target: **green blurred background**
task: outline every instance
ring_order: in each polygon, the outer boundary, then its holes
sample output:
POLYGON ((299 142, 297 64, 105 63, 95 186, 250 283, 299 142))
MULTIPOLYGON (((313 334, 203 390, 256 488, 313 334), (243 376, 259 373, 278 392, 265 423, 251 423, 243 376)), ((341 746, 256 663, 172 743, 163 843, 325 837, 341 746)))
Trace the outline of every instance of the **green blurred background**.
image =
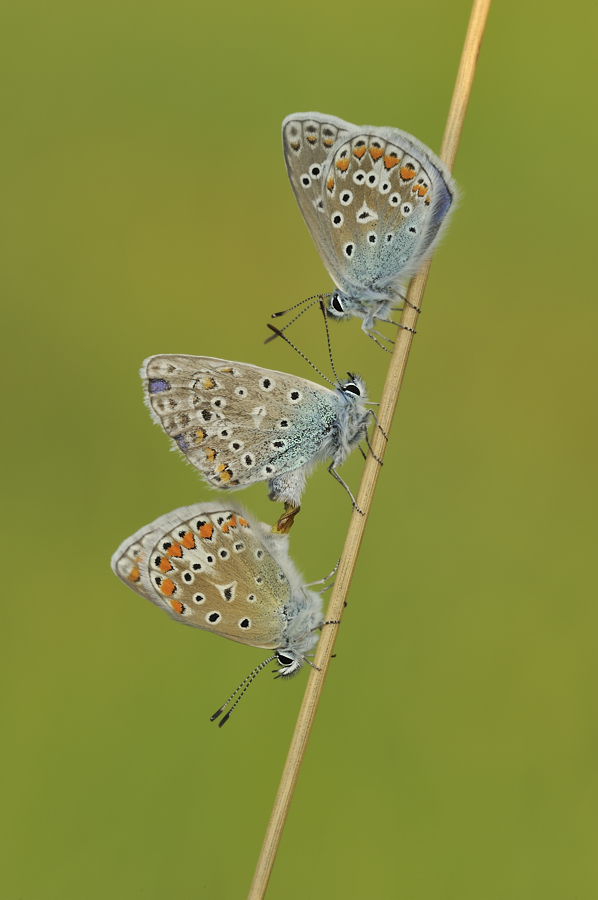
MULTIPOLYGON (((318 379, 281 341, 262 346, 268 314, 331 285, 295 205, 281 153, 280 124, 286 113, 315 109, 354 121, 399 126, 438 150, 469 16, 469 0, 383 7, 358 3, 233 3, 25 0, 4 8, 2 30, 2 281, 6 364, 3 660, 6 666, 2 771, 5 861, 0 879, 2 900, 129 898, 239 898, 248 890, 307 676, 275 685, 263 674, 226 728, 218 730, 208 718, 264 653, 176 625, 117 581, 108 564, 119 541, 162 512, 215 496, 169 447, 142 404, 138 367, 145 356, 160 352, 198 353, 248 361, 318 379)), ((268 897, 405 898, 412 900, 579 900, 596 897, 596 608, 591 589, 595 548, 595 239, 595 6, 584 2, 494 3, 454 173, 465 195, 434 263, 377 495, 328 681, 269 889, 268 897)), ((311 478, 292 538, 292 555, 309 581, 327 573, 339 554, 350 510, 343 491, 322 468, 311 478)), ((377 399, 388 359, 352 322, 333 331, 337 368, 361 371, 377 399)), ((321 328, 313 317, 293 334, 321 367, 328 364, 321 328)), ((270 523, 278 513, 260 484, 234 497, 270 523)), ((362 465, 357 452, 342 470, 356 488, 362 465)))

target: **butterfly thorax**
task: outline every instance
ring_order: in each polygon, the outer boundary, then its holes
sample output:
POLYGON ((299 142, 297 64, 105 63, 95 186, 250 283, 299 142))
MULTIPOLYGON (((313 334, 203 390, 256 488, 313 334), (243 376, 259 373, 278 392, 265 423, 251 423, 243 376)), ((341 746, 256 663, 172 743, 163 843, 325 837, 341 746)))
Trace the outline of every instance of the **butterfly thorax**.
POLYGON ((347 320, 353 316, 363 319, 362 329, 367 330, 374 328, 375 320, 383 321, 390 321, 392 311, 397 303, 401 303, 401 298, 391 287, 383 291, 368 290, 368 292, 360 291, 353 294, 336 290, 330 296, 326 310, 329 317, 338 320, 347 320))

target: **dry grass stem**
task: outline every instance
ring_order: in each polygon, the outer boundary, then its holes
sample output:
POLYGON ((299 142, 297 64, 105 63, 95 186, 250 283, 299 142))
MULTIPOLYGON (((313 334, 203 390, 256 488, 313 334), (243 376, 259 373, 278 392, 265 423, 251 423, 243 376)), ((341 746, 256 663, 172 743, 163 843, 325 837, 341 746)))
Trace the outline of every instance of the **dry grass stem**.
MULTIPOLYGON (((321 671, 311 670, 280 784, 247 900, 260 900, 264 897, 306 747, 323 687, 339 625, 324 627, 313 662, 321 671)), ((491 0, 474 0, 453 96, 439 156, 452 170, 455 159, 491 0)), ((326 616, 327 620, 341 620, 381 467, 370 452, 365 463, 357 500, 365 515, 353 512, 326 616)), ((381 428, 389 434, 413 338, 411 331, 400 329, 391 358, 378 413, 381 428)), ((411 280, 407 296, 410 304, 420 308, 430 266, 430 262, 411 280)), ((382 460, 386 447, 386 441, 379 428, 375 428, 371 442, 373 453, 382 460)), ((417 329, 418 314, 410 305, 405 304, 400 323, 411 329, 417 329)))

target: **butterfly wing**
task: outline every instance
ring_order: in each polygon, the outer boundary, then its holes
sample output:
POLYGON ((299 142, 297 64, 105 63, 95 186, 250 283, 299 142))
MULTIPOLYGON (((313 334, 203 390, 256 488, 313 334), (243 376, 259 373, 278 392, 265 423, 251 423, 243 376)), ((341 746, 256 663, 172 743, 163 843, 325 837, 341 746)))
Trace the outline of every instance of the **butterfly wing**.
POLYGON ((158 519, 157 521, 145 526, 121 543, 119 547, 112 556, 111 563, 112 570, 124 583, 143 597, 159 606, 165 608, 160 599, 153 591, 147 575, 147 562, 148 550, 153 544, 156 536, 155 527, 162 521, 158 519))
POLYGON ((313 112, 292 114, 283 121, 282 129, 283 151, 289 179, 301 212, 319 253, 332 278, 337 284, 338 262, 334 255, 334 249, 328 237, 330 228, 329 219, 324 213, 323 198, 323 174, 327 159, 336 143, 356 130, 357 126, 336 117, 313 112))
POLYGON ((335 393, 308 380, 247 364, 212 358, 177 355, 158 355, 145 360, 141 372, 147 404, 153 416, 191 463, 200 471, 211 486, 228 489, 272 479, 305 465, 316 458, 337 418, 338 400, 335 393))
POLYGON ((276 648, 285 645, 283 634, 288 622, 283 612, 291 599, 291 584, 297 577, 292 566, 287 574, 266 547, 263 538, 268 527, 233 509, 217 503, 202 503, 178 509, 161 517, 122 543, 112 558, 112 568, 120 579, 142 596, 164 609, 173 618, 182 623, 216 633, 235 641, 263 648, 276 648))
POLYGON ((328 243, 327 255, 337 260, 338 272, 334 280, 348 296, 367 299, 397 288, 406 277, 416 271, 431 251, 456 197, 456 186, 446 166, 422 143, 407 133, 392 128, 371 128, 366 126, 337 141, 325 164, 322 174, 323 196, 323 215, 328 243))

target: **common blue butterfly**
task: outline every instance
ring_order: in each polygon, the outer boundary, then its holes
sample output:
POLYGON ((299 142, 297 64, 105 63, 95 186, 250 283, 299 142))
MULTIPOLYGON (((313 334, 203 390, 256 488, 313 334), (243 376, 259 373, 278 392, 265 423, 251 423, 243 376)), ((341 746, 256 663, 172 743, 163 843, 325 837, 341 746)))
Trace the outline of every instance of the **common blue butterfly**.
POLYGON ((297 672, 318 640, 317 630, 323 625, 321 594, 306 589, 288 554, 288 536, 273 533, 268 526, 235 507, 213 502, 183 507, 161 516, 124 541, 112 556, 111 565, 114 572, 127 586, 165 611, 178 622, 214 633, 241 643, 274 651, 273 655, 259 665, 212 718, 216 718, 240 691, 238 698, 219 724, 223 725, 250 682, 270 661, 277 660, 279 677, 289 677, 297 672))
POLYGON ((327 312, 332 318, 341 319, 356 316, 362 319, 362 329, 375 340, 374 321, 390 321, 391 310, 404 300, 401 290, 407 278, 416 272, 431 252, 447 222, 457 196, 457 187, 447 167, 428 147, 408 133, 389 127, 356 126, 333 116, 310 112, 293 114, 284 119, 282 130, 284 156, 290 181, 301 212, 323 262, 337 287, 328 297, 327 312))
POLYGON ((329 471, 346 488, 355 506, 355 498, 336 470, 362 438, 368 441, 367 425, 374 412, 365 408, 367 397, 365 385, 359 376, 352 375, 332 390, 299 377, 245 363, 207 357, 165 354, 147 358, 141 369, 146 402, 154 419, 172 439, 177 447, 212 487, 228 490, 267 481, 270 499, 284 502, 287 516, 298 510, 308 474, 316 463, 330 459, 329 471))

